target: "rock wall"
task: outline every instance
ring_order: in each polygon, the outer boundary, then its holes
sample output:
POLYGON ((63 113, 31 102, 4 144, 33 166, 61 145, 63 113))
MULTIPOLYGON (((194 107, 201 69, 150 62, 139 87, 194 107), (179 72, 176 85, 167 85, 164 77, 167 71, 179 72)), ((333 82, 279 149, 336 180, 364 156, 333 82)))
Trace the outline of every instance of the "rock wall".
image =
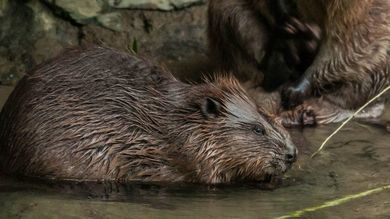
POLYGON ((65 49, 79 45, 100 44, 117 48, 126 51, 135 51, 141 55, 155 60, 165 65, 180 76, 191 75, 197 72, 205 72, 209 66, 206 54, 206 5, 204 0, 70 0, 0 0, 0 84, 15 84, 24 73, 36 65, 56 55, 65 49))

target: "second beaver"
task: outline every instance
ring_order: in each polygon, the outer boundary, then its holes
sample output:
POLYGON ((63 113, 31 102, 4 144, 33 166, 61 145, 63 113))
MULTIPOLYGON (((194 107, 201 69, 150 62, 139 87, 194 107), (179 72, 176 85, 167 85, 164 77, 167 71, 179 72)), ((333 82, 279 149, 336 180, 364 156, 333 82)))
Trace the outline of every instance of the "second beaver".
POLYGON ((208 30, 209 48, 211 57, 215 59, 216 68, 235 73, 242 81, 255 79, 257 87, 259 85, 270 91, 289 81, 293 81, 300 77, 309 65, 310 66, 317 51, 321 38, 321 29, 316 25, 304 21, 297 15, 296 1, 274 0, 210 0, 208 3, 208 30))
MULTIPOLYGON (((306 20, 318 24, 325 34, 318 53, 310 66, 296 83, 284 89, 282 93, 283 102, 286 107, 293 107, 300 104, 306 99, 315 96, 322 96, 330 103, 343 110, 356 110, 380 92, 390 85, 390 0, 309 0, 305 1, 297 1, 299 12, 306 20)), ((380 102, 389 97, 387 94, 380 102)))
POLYGON ((44 178, 90 180, 110 180, 172 181, 195 182, 211 184, 239 181, 262 181, 284 173, 296 159, 297 151, 286 130, 271 117, 264 112, 258 110, 235 79, 228 77, 218 77, 215 82, 196 85, 188 85, 177 80, 167 71, 149 62, 122 52, 102 47, 90 47, 92 48, 71 50, 38 68, 23 78, 10 96, 0 115, 0 164, 4 172, 44 178))

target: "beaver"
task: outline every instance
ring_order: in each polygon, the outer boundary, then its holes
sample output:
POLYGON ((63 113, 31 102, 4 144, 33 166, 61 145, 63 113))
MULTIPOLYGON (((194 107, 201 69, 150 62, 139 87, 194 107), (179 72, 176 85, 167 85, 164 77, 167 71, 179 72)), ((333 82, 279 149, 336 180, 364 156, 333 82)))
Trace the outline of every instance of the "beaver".
MULTIPOLYGON (((313 62, 299 79, 294 84, 283 89, 282 94, 283 105, 288 109, 299 105, 306 99, 320 96, 335 107, 340 109, 334 111, 355 110, 390 85, 390 1, 386 0, 309 0, 307 1, 297 1, 298 12, 307 21, 314 22, 320 26, 324 33, 320 48, 313 62)), ((377 102, 381 105, 388 97, 388 96, 377 102)), ((379 114, 375 113, 367 116, 374 116, 379 114)), ((319 105, 319 109, 324 108, 319 105)))
POLYGON ((285 172, 296 159, 297 150, 287 131, 266 112, 259 110, 233 76, 217 76, 200 84, 187 84, 177 80, 169 71, 143 58, 101 46, 72 49, 51 61, 40 66, 22 78, 7 101, 0 115, 0 166, 6 173, 44 178, 85 180, 187 182, 212 184, 248 181, 264 182, 285 172))
POLYGON ((208 8, 208 34, 210 55, 214 58, 218 69, 234 72, 242 81, 251 80, 255 80, 257 84, 261 86, 268 91, 273 91, 281 85, 289 81, 297 80, 306 69, 312 63, 314 55, 317 51, 321 38, 321 30, 318 25, 302 22, 297 13, 295 1, 273 0, 210 0, 208 8))

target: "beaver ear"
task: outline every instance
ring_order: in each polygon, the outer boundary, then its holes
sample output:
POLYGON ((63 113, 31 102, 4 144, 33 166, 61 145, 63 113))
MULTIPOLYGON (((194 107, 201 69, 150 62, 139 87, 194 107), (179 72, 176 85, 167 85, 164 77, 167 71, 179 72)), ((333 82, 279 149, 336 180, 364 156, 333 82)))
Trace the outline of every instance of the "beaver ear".
POLYGON ((212 98, 208 97, 204 99, 201 106, 201 110, 204 115, 208 118, 213 118, 217 117, 220 113, 221 108, 221 104, 216 100, 212 98))

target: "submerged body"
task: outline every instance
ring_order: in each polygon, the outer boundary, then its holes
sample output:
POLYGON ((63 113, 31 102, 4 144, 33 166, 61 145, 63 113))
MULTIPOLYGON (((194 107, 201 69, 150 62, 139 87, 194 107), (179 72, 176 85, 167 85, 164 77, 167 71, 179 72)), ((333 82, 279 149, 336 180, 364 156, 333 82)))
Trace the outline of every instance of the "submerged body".
POLYGON ((237 181, 261 181, 268 177, 284 173, 296 158, 296 149, 291 140, 289 135, 274 119, 258 109, 232 77, 219 77, 216 81, 198 85, 189 85, 176 80, 170 73, 147 61, 115 50, 99 47, 93 47, 82 50, 72 50, 37 68, 22 79, 9 98, 0 115, 0 163, 2 170, 8 173, 47 178, 87 180, 107 180, 176 181, 210 183, 227 183, 237 181))

